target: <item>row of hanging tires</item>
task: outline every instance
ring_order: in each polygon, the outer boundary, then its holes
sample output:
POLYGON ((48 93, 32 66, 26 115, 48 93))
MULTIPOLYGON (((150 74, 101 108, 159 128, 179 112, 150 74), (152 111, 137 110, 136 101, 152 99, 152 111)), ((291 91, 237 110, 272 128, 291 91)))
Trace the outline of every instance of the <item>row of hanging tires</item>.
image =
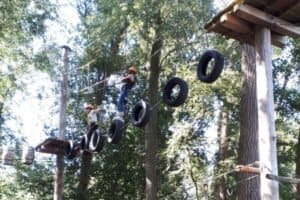
MULTIPOLYGON (((120 142, 124 131, 124 121, 119 118, 114 118, 108 131, 107 135, 103 130, 97 129, 93 132, 90 138, 86 135, 81 138, 79 146, 71 141, 69 141, 66 150, 66 154, 69 159, 72 159, 76 157, 77 152, 81 150, 95 153, 99 153, 103 149, 106 139, 108 143, 117 144, 120 142)), ((218 51, 212 50, 207 50, 201 57, 197 66, 197 78, 203 82, 208 83, 214 82, 220 75, 224 66, 224 58, 218 51), (212 68, 208 74, 209 63, 213 60, 212 68)), ((176 107, 181 105, 185 102, 188 95, 188 86, 186 82, 180 78, 174 77, 168 81, 163 89, 162 101, 167 105, 172 107, 176 107), (174 98, 173 91, 177 87, 178 91, 174 98)), ((131 114, 131 119, 132 125, 137 127, 142 128, 149 122, 152 108, 148 102, 141 100, 133 107, 131 114)), ((22 154, 21 163, 29 165, 33 163, 35 155, 34 147, 30 147, 23 149, 22 154)), ((15 159, 15 155, 13 149, 6 149, 2 155, 2 164, 7 165, 13 165, 15 159)))
MULTIPOLYGON (((80 150, 87 151, 97 153, 102 150, 106 139, 108 143, 117 144, 119 143, 122 137, 125 128, 124 127, 125 125, 123 120, 119 118, 114 118, 111 124, 107 134, 99 129, 95 130, 90 138, 86 135, 81 138, 80 145, 80 150)), ((224 59, 222 55, 217 51, 213 50, 207 50, 201 57, 197 66, 197 78, 201 81, 207 83, 211 83, 215 81, 220 75, 223 69, 224 65, 224 59), (213 60, 211 67, 212 69, 208 73, 209 63, 213 60)), ((178 77, 173 77, 168 81, 163 89, 163 93, 162 100, 165 104, 171 107, 177 107, 181 105, 186 101, 188 94, 189 89, 187 83, 182 79, 178 77), (174 88, 178 88, 176 93, 174 96, 174 88)), ((131 122, 133 126, 137 127, 142 128, 146 126, 150 119, 151 113, 152 108, 149 103, 141 99, 139 102, 135 104, 131 112, 131 122)), ((74 158, 75 146, 70 145, 66 152, 68 158, 74 158)))

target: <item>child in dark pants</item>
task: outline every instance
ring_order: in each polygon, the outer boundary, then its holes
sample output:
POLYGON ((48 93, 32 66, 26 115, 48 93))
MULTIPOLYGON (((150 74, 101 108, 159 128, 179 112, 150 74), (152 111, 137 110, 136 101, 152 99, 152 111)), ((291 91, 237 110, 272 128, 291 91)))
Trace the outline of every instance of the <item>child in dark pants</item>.
POLYGON ((128 96, 131 90, 135 84, 136 82, 136 77, 137 71, 135 67, 133 66, 129 68, 127 72, 123 77, 121 81, 124 83, 124 84, 121 89, 121 92, 119 98, 117 108, 119 117, 123 117, 124 113, 124 107, 127 102, 126 99, 128 96))

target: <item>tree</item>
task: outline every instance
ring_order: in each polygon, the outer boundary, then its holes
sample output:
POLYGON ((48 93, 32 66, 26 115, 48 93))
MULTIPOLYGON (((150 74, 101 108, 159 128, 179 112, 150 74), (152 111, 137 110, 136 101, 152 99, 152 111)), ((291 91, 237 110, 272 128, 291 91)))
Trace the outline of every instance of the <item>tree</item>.
MULTIPOLYGON (((241 103, 240 120, 241 126, 240 130, 239 147, 239 158, 238 163, 242 165, 246 165, 253 164, 254 162, 259 160, 258 149, 258 137, 257 128, 258 124, 257 119, 257 111, 256 92, 255 51, 254 47, 244 44, 242 46, 242 74, 241 103)), ((252 174, 238 173, 238 181, 241 182, 238 186, 237 191, 238 199, 258 199, 260 194, 259 189, 259 177, 249 180, 247 179, 251 178, 252 174)))

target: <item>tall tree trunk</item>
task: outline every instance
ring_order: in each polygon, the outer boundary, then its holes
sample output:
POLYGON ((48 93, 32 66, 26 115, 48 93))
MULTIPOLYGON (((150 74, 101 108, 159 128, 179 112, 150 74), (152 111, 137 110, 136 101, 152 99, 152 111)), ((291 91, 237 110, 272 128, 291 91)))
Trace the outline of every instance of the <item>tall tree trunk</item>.
MULTIPOLYGON (((68 92, 68 65, 69 63, 68 56, 70 49, 68 46, 63 46, 63 68, 62 72, 61 91, 60 107, 59 126, 59 131, 58 138, 62 140, 66 139, 65 138, 65 134, 67 123, 67 116, 66 112, 67 108, 68 92)), ((62 155, 57 155, 56 160, 56 173, 55 177, 54 196, 54 200, 62 200, 63 198, 63 181, 64 175, 63 177, 64 171, 64 156, 62 155)))
POLYGON ((163 44, 163 40, 162 40, 160 31, 161 23, 161 19, 160 12, 157 12, 155 19, 155 36, 151 51, 150 66, 149 92, 149 101, 152 106, 154 106, 152 112, 150 120, 148 124, 145 129, 145 148, 146 152, 145 159, 146 183, 146 187, 145 191, 146 195, 146 200, 155 200, 156 198, 157 189, 156 166, 156 156, 157 140, 156 142, 157 134, 157 126, 158 110, 156 105, 159 99, 158 92, 159 88, 158 85, 159 81, 160 65, 159 67, 161 53, 161 49, 163 44))
MULTIPOLYGON (((219 164, 218 166, 221 172, 224 173, 225 171, 224 161, 225 161, 228 148, 228 130, 229 132, 228 125, 228 121, 229 123, 228 116, 228 112, 226 108, 224 106, 221 110, 218 121, 218 126, 219 146, 219 154, 220 152, 219 164)), ((223 175, 222 178, 221 176, 217 185, 217 199, 219 200, 223 200, 227 198, 225 198, 226 192, 226 185, 225 178, 223 175)))
MULTIPOLYGON (((239 151, 238 160, 239 164, 245 165, 250 164, 254 162, 259 160, 258 147, 258 119, 257 121, 258 110, 256 98, 256 73, 255 58, 256 54, 255 52, 255 48, 249 45, 244 44, 242 47, 242 74, 241 105, 240 126, 239 151)), ((238 173, 238 179, 239 183, 237 186, 237 191, 238 199, 242 200, 247 199, 260 199, 259 180, 259 175, 255 178, 248 180, 254 174, 238 173)))
MULTIPOLYGON (((296 163, 296 177, 300 177, 300 128, 299 130, 298 139, 297 149, 296 156, 297 154, 296 163)), ((300 184, 297 184, 296 191, 296 195, 299 199, 300 197, 300 184)))
MULTIPOLYGON (((77 193, 78 199, 83 200, 88 200, 89 198, 87 192, 87 188, 89 183, 90 177, 90 172, 89 172, 91 164, 92 158, 92 154, 85 152, 87 153, 83 153, 82 158, 82 164, 80 169, 80 173, 79 182, 77 189, 77 193)), ((128 22, 125 22, 124 25, 115 36, 111 41, 110 46, 110 58, 109 56, 110 61, 108 67, 106 67, 104 71, 105 75, 103 79, 105 79, 110 76, 112 68, 113 64, 114 66, 114 61, 118 54, 119 50, 119 46, 122 40, 122 38, 129 24, 128 22)), ((101 105, 104 95, 105 91, 103 88, 99 90, 96 90, 97 94, 95 94, 97 103, 99 105, 101 105)), ((106 84, 103 84, 102 87, 106 87, 106 84)))

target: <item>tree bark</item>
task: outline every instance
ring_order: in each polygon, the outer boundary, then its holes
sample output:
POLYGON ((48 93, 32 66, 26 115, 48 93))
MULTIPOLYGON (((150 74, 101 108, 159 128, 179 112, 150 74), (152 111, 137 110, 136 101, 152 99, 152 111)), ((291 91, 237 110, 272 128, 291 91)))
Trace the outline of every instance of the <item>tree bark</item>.
MULTIPOLYGON (((77 193, 78 199, 83 200, 88 200, 89 198, 87 192, 87 190, 90 178, 90 172, 89 172, 91 164, 92 158, 92 154, 88 153, 83 153, 82 158, 82 164, 80 169, 80 173, 79 182, 77 189, 77 193)), ((125 22, 123 27, 121 27, 119 31, 111 41, 110 44, 110 52, 109 61, 110 61, 107 67, 103 70, 105 75, 103 79, 105 79, 110 76, 112 68, 114 61, 117 56, 119 52, 119 47, 122 40, 122 36, 123 36, 129 24, 128 22, 125 22)), ((97 90, 96 99, 98 105, 101 105, 102 101, 104 97, 105 90, 103 89, 99 89, 101 90, 97 90)), ((104 84, 103 83, 102 87, 106 87, 108 85, 104 84)))
POLYGON ((155 19, 155 37, 152 46, 150 61, 150 67, 149 90, 149 101, 152 106, 154 106, 152 110, 151 117, 149 122, 145 128, 145 152, 146 150, 145 159, 146 185, 145 194, 146 192, 146 200, 155 200, 156 198, 157 189, 156 166, 156 156, 157 140, 156 142, 157 134, 157 126, 158 110, 156 105, 159 100, 158 92, 159 88, 158 86, 159 80, 160 67, 159 62, 160 64, 161 49, 163 45, 163 42, 160 31, 161 23, 161 19, 160 12, 157 12, 155 19))
MULTIPOLYGON (((67 124, 67 116, 66 112, 67 108, 68 92, 68 67, 69 61, 68 56, 70 49, 69 47, 65 46, 63 46, 63 68, 62 72, 61 91, 60 106, 59 127, 59 131, 58 138, 64 141, 65 137, 65 133, 67 124)), ((55 177, 54 196, 54 200, 62 200, 63 198, 63 186, 64 186, 63 182, 64 176, 64 156, 62 155, 57 155, 56 160, 56 172, 55 177)))
MULTIPOLYGON (((229 132, 228 125, 228 121, 229 123, 228 116, 229 118, 227 109, 223 107, 221 110, 218 121, 218 126, 219 144, 219 149, 220 155, 218 167, 222 173, 226 172, 224 171, 225 169, 224 162, 226 158, 228 147, 228 130, 229 132)), ((220 200, 225 200, 226 198, 226 185, 225 178, 223 175, 222 178, 221 176, 217 185, 217 199, 220 200)))
MULTIPOLYGON (((243 43, 242 48, 242 87, 241 92, 240 129, 239 148, 238 163, 242 165, 246 165, 254 162, 259 160, 258 147, 258 110, 256 98, 256 77, 255 54, 255 48, 252 46, 243 43)), ((259 180, 259 176, 249 180, 245 180, 254 175, 253 174, 239 173, 238 176, 237 195, 239 200, 250 199, 260 199, 259 180)))

